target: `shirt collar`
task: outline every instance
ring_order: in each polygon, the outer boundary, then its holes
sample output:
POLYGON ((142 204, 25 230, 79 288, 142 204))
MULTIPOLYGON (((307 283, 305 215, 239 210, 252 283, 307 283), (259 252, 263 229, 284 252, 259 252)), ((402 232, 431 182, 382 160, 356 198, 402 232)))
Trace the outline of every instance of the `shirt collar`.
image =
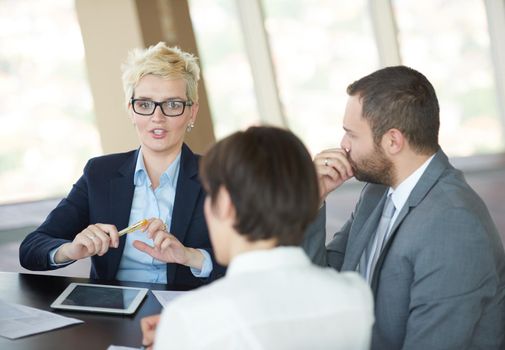
POLYGON ((410 194, 416 185, 435 155, 434 154, 427 160, 416 170, 408 177, 394 190, 390 186, 388 193, 388 195, 392 193, 392 200, 394 204, 397 211, 401 210, 406 202, 410 194))
POLYGON ((280 268, 285 267, 296 267, 296 268, 310 265, 310 261, 302 249, 303 248, 290 246, 288 247, 277 247, 272 249, 258 250, 243 253, 235 257, 229 265, 226 275, 228 276, 240 274, 248 272, 255 272, 280 268))
MULTIPOLYGON (((180 166, 181 154, 180 152, 174 160, 160 177, 160 187, 167 183, 169 183, 172 187, 176 187, 176 181, 180 166)), ((150 187, 152 184, 147 174, 142 154, 142 149, 139 149, 134 174, 134 186, 141 186, 147 183, 150 187)))

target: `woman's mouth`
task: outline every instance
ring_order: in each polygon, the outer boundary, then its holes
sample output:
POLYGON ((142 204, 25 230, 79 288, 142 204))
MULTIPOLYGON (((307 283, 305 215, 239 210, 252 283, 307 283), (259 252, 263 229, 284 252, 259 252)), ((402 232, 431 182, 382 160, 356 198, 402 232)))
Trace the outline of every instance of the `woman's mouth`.
POLYGON ((151 132, 154 138, 156 139, 160 139, 165 137, 167 133, 167 131, 163 129, 153 129, 151 132))

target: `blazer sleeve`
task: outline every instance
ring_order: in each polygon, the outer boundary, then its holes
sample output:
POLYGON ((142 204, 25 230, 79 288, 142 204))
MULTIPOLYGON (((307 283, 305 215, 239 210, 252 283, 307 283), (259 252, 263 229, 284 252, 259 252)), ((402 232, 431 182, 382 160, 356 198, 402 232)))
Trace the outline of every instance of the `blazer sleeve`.
MULTIPOLYGON (((500 278, 488 230, 475 214, 466 209, 455 208, 443 211, 443 218, 435 218, 424 223, 424 231, 429 233, 430 244, 417 245, 412 252, 412 263, 414 279, 411 286, 409 312, 403 349, 467 349, 472 340, 476 326, 482 328, 481 319, 484 313, 495 314, 494 320, 486 326, 488 333, 485 342, 489 343, 489 349, 501 348, 497 344, 503 340, 503 315, 505 311, 503 301, 497 301, 495 296, 500 287, 500 278)), ((490 319, 488 314, 486 320, 490 319)))
POLYGON ((31 270, 49 270, 58 268, 50 265, 48 257, 50 251, 64 243, 72 241, 76 235, 89 225, 89 212, 88 189, 87 172, 90 162, 88 162, 80 179, 74 184, 72 189, 68 195, 50 213, 44 222, 34 231, 29 234, 22 242, 19 249, 19 254, 20 264, 25 268, 31 270))
POLYGON ((314 222, 312 222, 306 230, 304 236, 301 246, 305 252, 314 264, 325 267, 327 266, 327 257, 325 245, 326 235, 326 230, 325 226, 326 222, 326 204, 323 204, 319 211, 317 216, 314 222))
POLYGON ((351 217, 338 232, 336 232, 328 244, 326 244, 326 205, 325 205, 320 209, 316 219, 307 229, 305 233, 304 239, 301 245, 314 264, 325 267, 330 266, 338 270, 341 269, 344 259, 350 229, 353 223, 354 215, 351 215, 351 217))
MULTIPOLYGON (((330 266, 340 271, 344 261, 350 231, 358 211, 362 206, 363 198, 367 196, 367 192, 370 186, 365 185, 360 193, 360 197, 351 216, 338 232, 334 233, 332 238, 326 245, 326 203, 321 207, 315 221, 309 225, 305 232, 304 239, 301 245, 314 264, 325 267, 330 266)), ((379 187, 379 192, 384 190, 379 187)))

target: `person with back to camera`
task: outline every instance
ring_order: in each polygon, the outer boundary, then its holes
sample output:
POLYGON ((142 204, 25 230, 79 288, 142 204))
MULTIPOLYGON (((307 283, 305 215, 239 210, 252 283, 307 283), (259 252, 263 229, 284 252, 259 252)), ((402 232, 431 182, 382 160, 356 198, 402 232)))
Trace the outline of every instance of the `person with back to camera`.
POLYGON ((131 50, 123 69, 123 83, 129 116, 138 135, 141 147, 137 150, 94 158, 88 162, 81 177, 70 192, 49 215, 43 224, 25 238, 20 247, 20 262, 23 267, 33 270, 46 270, 60 268, 80 259, 91 257, 92 264, 90 276, 97 279, 134 281, 175 284, 197 287, 220 276, 223 270, 212 262, 213 255, 203 214, 204 193, 198 178, 198 157, 184 143, 184 135, 194 127, 198 109, 197 89, 200 71, 194 56, 161 42, 146 49, 131 50), (117 231, 144 219, 149 219, 140 230, 120 237, 117 231))
POLYGON ((452 167, 438 143, 439 119, 439 106, 434 88, 424 75, 403 65, 381 69, 354 82, 347 89, 349 96, 343 122, 345 132, 340 148, 325 150, 315 157, 314 162, 317 169, 323 202, 328 194, 351 177, 366 183, 350 219, 325 247, 325 207, 321 208, 318 218, 309 228, 303 245, 313 261, 324 266, 330 265, 341 271, 359 271, 372 288, 375 301, 375 321, 372 338, 372 350, 483 349, 503 349, 505 330, 505 259, 503 246, 495 226, 484 203, 466 182, 461 172, 452 167))
POLYGON ((151 346, 154 339, 154 349, 337 349, 348 350, 369 348, 373 318, 373 308, 371 292, 361 277, 355 272, 338 273, 328 268, 321 268, 312 264, 299 245, 306 227, 315 218, 319 204, 319 192, 316 174, 310 155, 298 138, 288 131, 271 127, 252 127, 244 132, 238 132, 220 141, 202 158, 200 172, 203 185, 207 193, 204 210, 212 243, 218 263, 229 266, 225 277, 177 299, 167 306, 161 316, 152 316, 142 319, 145 346, 151 346))

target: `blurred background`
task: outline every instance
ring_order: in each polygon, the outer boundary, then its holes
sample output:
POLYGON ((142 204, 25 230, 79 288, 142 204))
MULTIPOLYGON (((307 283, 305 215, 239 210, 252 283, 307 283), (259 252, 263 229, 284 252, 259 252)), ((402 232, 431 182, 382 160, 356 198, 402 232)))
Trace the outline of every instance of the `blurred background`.
MULTIPOLYGON (((313 155, 324 148, 338 146, 342 135, 341 121, 347 97, 345 90, 348 84, 380 67, 403 64, 421 71, 433 84, 438 94, 441 108, 440 143, 455 164, 464 170, 470 182, 486 201, 503 236, 505 228, 505 42, 505 1, 500 0, 211 0, 0 0, 0 199, 0 249, 17 256, 17 246, 26 233, 39 224, 79 177, 87 159, 107 153, 125 151, 139 146, 127 117, 120 79, 120 66, 130 48, 150 46, 161 40, 199 55, 203 78, 200 88, 201 109, 196 127, 187 142, 200 153, 217 139, 254 124, 266 123, 289 128, 302 139, 313 155)), ((352 182, 330 198, 329 208, 336 213, 328 224, 329 230, 334 232, 351 210, 361 187, 352 182)), ((0 258, 0 270, 18 269, 17 262, 0 258)))

